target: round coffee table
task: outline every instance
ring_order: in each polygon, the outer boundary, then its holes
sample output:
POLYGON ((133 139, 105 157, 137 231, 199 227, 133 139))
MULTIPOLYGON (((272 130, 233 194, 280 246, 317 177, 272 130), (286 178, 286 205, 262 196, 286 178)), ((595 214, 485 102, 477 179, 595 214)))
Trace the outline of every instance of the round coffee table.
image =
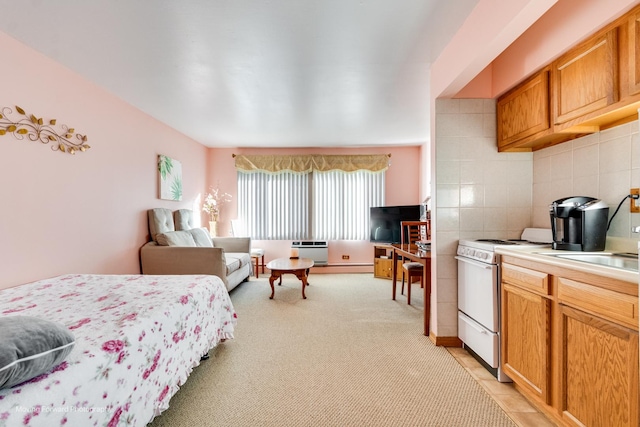
POLYGON ((310 268, 314 266, 314 260, 307 258, 279 258, 271 261, 267 264, 267 268, 271 271, 269 281, 271 288, 271 294, 270 299, 273 299, 275 290, 274 285, 274 281, 278 278, 280 278, 279 286, 282 282, 282 274, 294 274, 302 283, 302 295, 303 299, 306 299, 305 288, 308 284, 307 279, 310 268))

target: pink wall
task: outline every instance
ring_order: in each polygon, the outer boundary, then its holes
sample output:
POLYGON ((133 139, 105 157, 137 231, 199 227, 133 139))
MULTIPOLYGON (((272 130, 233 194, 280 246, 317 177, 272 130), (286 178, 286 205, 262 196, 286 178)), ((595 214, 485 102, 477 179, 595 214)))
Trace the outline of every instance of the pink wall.
POLYGON ((181 208, 190 207, 205 189, 207 149, 201 145, 137 110, 89 82, 4 34, 0 32, 0 52, 2 56, 0 91, 3 100, 1 107, 11 107, 15 111, 9 118, 16 119, 15 104, 45 120, 54 118, 88 136, 91 149, 73 156, 52 151, 49 145, 28 141, 19 141, 9 134, 1 137, 3 165, 0 169, 0 199, 3 207, 0 225, 0 288, 66 273, 88 273, 111 274, 139 273, 139 249, 147 240, 148 232, 146 210, 153 207, 181 208), (183 162, 183 202, 162 201, 158 199, 156 159, 158 154, 164 154, 183 162))
MULTIPOLYGON (((231 154, 387 154, 391 153, 391 165, 386 174, 386 205, 420 204, 420 168, 421 150, 419 146, 402 147, 324 148, 294 148, 290 149, 260 148, 209 149, 208 160, 207 187, 217 186, 223 191, 233 195, 232 202, 224 207, 221 213, 220 235, 230 235, 230 220, 235 218, 237 214, 236 194, 237 190, 235 164, 231 154)), ((373 245, 368 241, 331 241, 329 247, 329 263, 371 264, 373 260, 373 245), (342 255, 349 255, 350 259, 346 261, 342 260, 342 255)), ((291 241, 277 241, 256 241, 252 242, 255 247, 260 247, 266 249, 265 262, 276 258, 288 256, 291 241)), ((372 266, 359 268, 346 266, 347 267, 322 267, 314 270, 321 273, 338 272, 372 271, 372 266)), ((208 219, 203 216, 203 224, 208 219)))
POLYGON ((497 97, 583 40, 605 25, 614 20, 639 3, 637 0, 561 0, 499 56, 495 60, 493 64, 493 97, 497 97))
POLYGON ((605 25, 614 20, 638 4, 638 0, 561 0, 557 1, 531 0, 520 5, 521 10, 512 11, 510 15, 505 15, 500 6, 489 0, 481 0, 479 5, 465 25, 467 33, 483 34, 482 38, 474 39, 462 37, 454 40, 435 64, 432 72, 435 97, 478 98, 493 98, 497 97, 583 40, 605 25), (517 16, 531 10, 542 16, 529 26, 517 16), (510 33, 511 39, 505 37, 501 26, 494 26, 496 16, 505 18, 504 26, 517 30, 510 33), (460 79, 470 69, 477 72, 471 81, 460 79), (500 49, 491 49, 490 40, 499 45, 500 49), (474 67, 477 61, 478 66, 488 67, 481 71, 474 67), (465 49, 468 55, 461 55, 461 49, 465 49), (457 72, 452 72, 452 67, 458 68, 457 72), (485 26, 489 21, 493 27, 485 26), (453 62, 452 57, 456 59, 457 64, 453 62), (460 83, 466 86, 460 88, 460 83), (481 57, 484 61, 478 61, 481 57))

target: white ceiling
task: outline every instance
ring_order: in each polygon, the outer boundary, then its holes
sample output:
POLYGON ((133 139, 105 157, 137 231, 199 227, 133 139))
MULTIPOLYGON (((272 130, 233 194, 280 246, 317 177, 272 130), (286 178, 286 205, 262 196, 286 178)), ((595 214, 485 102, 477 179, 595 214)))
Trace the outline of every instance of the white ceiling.
POLYGON ((479 0, 134 0, 61 0, 57 1, 21 0, 4 3, 0 15, 0 30, 64 65, 139 109, 205 145, 215 147, 299 147, 401 145, 421 144, 428 138, 429 66, 446 45, 479 0))

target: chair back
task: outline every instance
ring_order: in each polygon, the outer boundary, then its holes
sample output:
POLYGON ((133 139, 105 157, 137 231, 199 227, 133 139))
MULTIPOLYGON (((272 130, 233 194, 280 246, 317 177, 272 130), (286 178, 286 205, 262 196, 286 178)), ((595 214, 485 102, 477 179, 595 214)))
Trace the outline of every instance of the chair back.
POLYGON ((430 221, 401 221, 401 244, 414 244, 421 241, 430 241, 430 221))

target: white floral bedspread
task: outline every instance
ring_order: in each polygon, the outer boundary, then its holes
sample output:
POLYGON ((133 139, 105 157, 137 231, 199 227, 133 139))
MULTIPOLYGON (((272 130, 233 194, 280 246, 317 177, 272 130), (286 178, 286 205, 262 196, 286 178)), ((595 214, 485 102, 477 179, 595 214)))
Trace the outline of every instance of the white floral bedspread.
POLYGON ((0 291, 0 316, 27 315, 60 322, 68 327, 76 336, 76 346, 64 362, 47 373, 12 388, 0 390, 0 427, 25 426, 143 426, 168 407, 171 396, 175 394, 204 354, 223 339, 233 338, 236 314, 223 282, 216 276, 65 275, 0 291))

